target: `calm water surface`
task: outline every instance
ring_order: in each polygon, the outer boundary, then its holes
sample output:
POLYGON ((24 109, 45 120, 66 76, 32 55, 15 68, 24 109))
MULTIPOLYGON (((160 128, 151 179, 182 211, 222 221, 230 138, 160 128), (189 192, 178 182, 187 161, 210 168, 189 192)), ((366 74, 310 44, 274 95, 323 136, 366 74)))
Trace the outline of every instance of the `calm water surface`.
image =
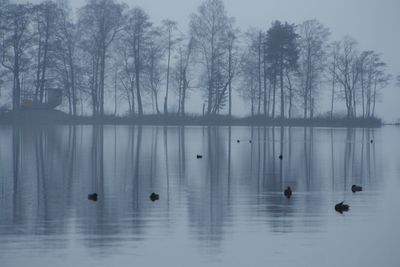
POLYGON ((400 252, 400 128, 390 127, 371 129, 207 127, 54 126, 41 128, 0 126, 0 266, 14 266, 278 266, 399 266, 400 252), (335 212, 334 205, 343 200, 350 204, 350 211, 342 215, 335 212), (295 192, 290 201, 283 197, 282 191, 289 184, 295 192), (365 190, 354 195, 350 190, 351 184, 361 184, 365 190), (99 202, 87 201, 87 193, 99 193, 99 202), (153 191, 160 194, 160 201, 151 202, 148 196, 153 191), (197 154, 203 155, 203 159, 196 159, 197 154))

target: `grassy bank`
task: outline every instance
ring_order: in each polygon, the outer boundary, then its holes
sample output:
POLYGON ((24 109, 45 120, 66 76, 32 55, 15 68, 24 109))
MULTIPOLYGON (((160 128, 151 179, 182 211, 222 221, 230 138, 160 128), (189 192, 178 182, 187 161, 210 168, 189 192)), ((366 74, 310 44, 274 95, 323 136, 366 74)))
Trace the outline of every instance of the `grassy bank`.
POLYGON ((79 124, 132 125, 217 125, 258 126, 299 126, 322 127, 378 127, 382 126, 382 121, 377 118, 356 118, 352 119, 333 117, 335 118, 319 117, 311 119, 303 119, 299 118, 287 119, 268 119, 263 116, 245 117, 231 117, 222 115, 210 116, 204 116, 190 115, 186 116, 168 115, 170 116, 160 115, 128 116, 123 117, 106 115, 101 117, 78 116, 71 116, 60 111, 26 110, 15 112, 11 112, 0 114, 0 124, 79 124))

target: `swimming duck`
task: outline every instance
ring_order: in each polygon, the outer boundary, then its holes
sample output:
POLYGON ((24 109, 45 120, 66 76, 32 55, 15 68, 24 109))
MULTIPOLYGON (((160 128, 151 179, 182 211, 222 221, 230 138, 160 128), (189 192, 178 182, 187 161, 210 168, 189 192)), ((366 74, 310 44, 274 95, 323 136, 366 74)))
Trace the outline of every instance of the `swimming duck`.
POLYGON ((283 155, 279 155, 280 156, 278 157, 281 161, 283 159, 283 155))
POLYGON ((88 196, 88 200, 95 201, 99 200, 98 199, 98 194, 96 193, 92 193, 94 194, 89 194, 88 196))
POLYGON ((345 202, 343 201, 335 205, 335 211, 336 211, 342 214, 344 212, 348 212, 349 210, 349 205, 343 203, 345 202))
POLYGON ((150 200, 154 202, 154 201, 159 200, 159 194, 157 194, 153 192, 150 196, 150 198, 149 196, 150 200))
POLYGON ((284 196, 288 198, 289 200, 292 194, 292 191, 290 186, 288 186, 287 189, 284 190, 284 196))
POLYGON ((198 154, 197 157, 197 159, 202 159, 203 157, 203 156, 198 154))
POLYGON ((353 185, 352 185, 351 189, 353 193, 359 192, 362 191, 362 187, 361 186, 353 185))

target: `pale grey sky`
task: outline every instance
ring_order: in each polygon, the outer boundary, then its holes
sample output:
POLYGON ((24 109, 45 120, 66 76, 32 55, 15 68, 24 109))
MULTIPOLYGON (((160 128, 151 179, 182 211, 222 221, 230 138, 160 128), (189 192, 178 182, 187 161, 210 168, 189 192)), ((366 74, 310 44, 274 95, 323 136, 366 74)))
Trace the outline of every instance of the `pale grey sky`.
MULTIPOLYGON (((381 53, 389 66, 389 72, 396 77, 400 72, 400 36, 399 32, 400 22, 400 0, 394 0, 274 0, 248 0, 244 1, 232 0, 224 0, 228 15, 236 18, 237 24, 243 31, 251 26, 267 28, 273 20, 281 20, 296 23, 315 18, 330 28, 332 33, 332 40, 337 40, 346 35, 351 35, 358 41, 360 50, 374 50, 381 53)), ((195 12, 202 0, 125 0, 131 7, 138 5, 145 9, 155 24, 166 18, 177 20, 183 32, 187 29, 190 14, 195 12)), ((381 102, 377 107, 377 114, 389 121, 400 118, 400 89, 395 87, 393 82, 385 91, 381 102)), ((76 8, 81 6, 86 2, 82 0, 69 0, 72 7, 76 8)), ((319 107, 319 110, 324 110, 329 108, 319 107)), ((32 2, 40 2, 38 0, 32 2)))

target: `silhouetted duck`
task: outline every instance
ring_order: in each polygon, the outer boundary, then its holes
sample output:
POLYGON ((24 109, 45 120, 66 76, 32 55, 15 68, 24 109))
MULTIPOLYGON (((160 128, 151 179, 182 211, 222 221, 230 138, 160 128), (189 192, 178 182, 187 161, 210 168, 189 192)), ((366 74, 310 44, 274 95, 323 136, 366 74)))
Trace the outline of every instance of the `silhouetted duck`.
POLYGON ((283 156, 281 155, 280 154, 278 158, 281 160, 283 159, 283 156))
POLYGON ((288 185, 287 189, 284 190, 284 196, 288 198, 289 199, 291 197, 292 193, 291 187, 289 186, 288 185))
POLYGON ((372 140, 370 140, 370 143, 373 144, 375 142, 372 140))
POLYGON ((88 196, 88 200, 95 201, 99 200, 98 199, 98 194, 96 193, 92 193, 94 194, 89 194, 88 196))
POLYGON ((249 140, 249 143, 252 143, 252 140, 249 140))
POLYGON ((198 154, 197 157, 197 159, 202 159, 203 157, 203 156, 198 154))
POLYGON ((154 202, 154 201, 159 200, 159 194, 157 194, 153 192, 150 196, 150 198, 149 196, 150 200, 154 202))
POLYGON ((343 203, 345 202, 343 201, 335 205, 335 211, 336 211, 342 214, 344 212, 348 212, 349 210, 349 205, 343 203))
POLYGON ((237 140, 237 143, 240 143, 240 140, 237 140))
POLYGON ((353 193, 359 192, 362 191, 362 187, 361 186, 353 185, 352 185, 351 189, 353 193))

